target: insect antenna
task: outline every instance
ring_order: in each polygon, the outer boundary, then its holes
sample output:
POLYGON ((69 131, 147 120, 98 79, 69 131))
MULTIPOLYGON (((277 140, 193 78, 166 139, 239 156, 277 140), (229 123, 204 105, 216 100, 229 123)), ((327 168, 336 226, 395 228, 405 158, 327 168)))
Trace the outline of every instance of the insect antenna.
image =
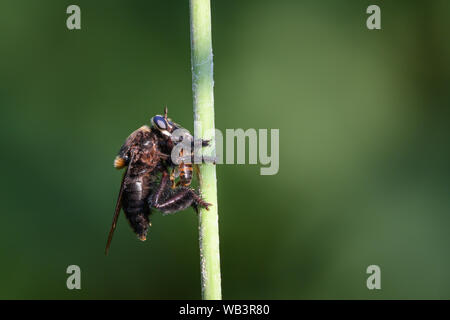
POLYGON ((168 109, 166 105, 164 108, 164 117, 167 122, 168 119, 167 117, 168 113, 168 109))

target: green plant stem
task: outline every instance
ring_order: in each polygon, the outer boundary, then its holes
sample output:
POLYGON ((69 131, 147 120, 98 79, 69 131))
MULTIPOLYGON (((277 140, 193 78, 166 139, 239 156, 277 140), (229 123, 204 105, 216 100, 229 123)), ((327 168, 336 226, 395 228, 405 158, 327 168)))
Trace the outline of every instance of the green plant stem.
MULTIPOLYGON (((190 0, 191 53, 194 118, 194 131, 197 138, 210 140, 214 148, 215 139, 213 81, 213 61, 211 31, 211 17, 210 0, 190 0)), ((208 211, 202 208, 199 212, 199 235, 201 276, 202 298, 206 300, 221 300, 221 285, 218 216, 216 172, 215 164, 200 164, 199 180, 200 190, 205 200, 212 204, 208 211)))

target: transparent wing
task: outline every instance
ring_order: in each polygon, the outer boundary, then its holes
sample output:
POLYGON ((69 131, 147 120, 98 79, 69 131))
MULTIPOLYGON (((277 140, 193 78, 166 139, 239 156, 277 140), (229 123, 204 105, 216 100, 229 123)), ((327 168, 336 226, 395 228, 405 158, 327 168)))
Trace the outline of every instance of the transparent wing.
POLYGON ((130 168, 130 164, 133 163, 133 156, 130 162, 125 173, 124 173, 120 187, 119 194, 117 200, 114 214, 112 224, 110 229, 106 246, 105 251, 105 255, 107 255, 110 247, 113 236, 117 223, 119 214, 122 207, 122 199, 124 187, 124 183, 127 176, 128 176, 130 168))

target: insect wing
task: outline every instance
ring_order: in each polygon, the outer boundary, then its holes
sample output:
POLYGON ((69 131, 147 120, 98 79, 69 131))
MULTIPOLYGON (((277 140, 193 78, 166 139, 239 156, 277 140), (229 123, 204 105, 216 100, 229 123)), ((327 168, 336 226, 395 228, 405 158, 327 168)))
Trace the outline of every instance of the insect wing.
POLYGON ((105 255, 107 255, 111 244, 112 239, 117 223, 119 214, 122 207, 122 199, 124 188, 124 184, 125 180, 129 173, 130 167, 132 163, 133 159, 133 156, 123 176, 117 200, 114 214, 112 224, 110 229, 106 246, 105 251, 105 255))

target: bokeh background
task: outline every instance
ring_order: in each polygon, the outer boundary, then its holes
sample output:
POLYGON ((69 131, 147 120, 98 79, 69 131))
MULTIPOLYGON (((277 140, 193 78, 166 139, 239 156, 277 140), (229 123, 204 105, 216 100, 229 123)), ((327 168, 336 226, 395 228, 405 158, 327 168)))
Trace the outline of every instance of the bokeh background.
MULTIPOLYGON (((260 165, 218 165, 218 180, 223 293, 226 299, 371 299, 450 298, 449 136, 450 74, 450 4, 447 0, 421 1, 338 1, 334 0, 270 1, 212 0, 216 122, 217 128, 280 128, 280 171, 275 176, 260 176, 260 165), (366 8, 373 3, 381 6, 382 31, 371 31, 366 28, 366 8), (380 265, 382 290, 369 291, 366 287, 366 267, 372 264, 380 265)), ((114 170, 111 163, 126 136, 168 105, 171 116, 188 129, 193 129, 188 1, 97 1, 3 0, 0 4, 0 130, 1 134, 0 299, 199 299, 200 285, 197 218, 192 209, 166 218, 155 213, 149 242, 139 242, 121 215, 109 257, 103 253, 122 173, 114 170), (82 13, 82 30, 69 32, 66 27, 66 7, 78 3, 82 13), (66 267, 72 264, 81 266, 82 290, 66 289, 66 267)))

